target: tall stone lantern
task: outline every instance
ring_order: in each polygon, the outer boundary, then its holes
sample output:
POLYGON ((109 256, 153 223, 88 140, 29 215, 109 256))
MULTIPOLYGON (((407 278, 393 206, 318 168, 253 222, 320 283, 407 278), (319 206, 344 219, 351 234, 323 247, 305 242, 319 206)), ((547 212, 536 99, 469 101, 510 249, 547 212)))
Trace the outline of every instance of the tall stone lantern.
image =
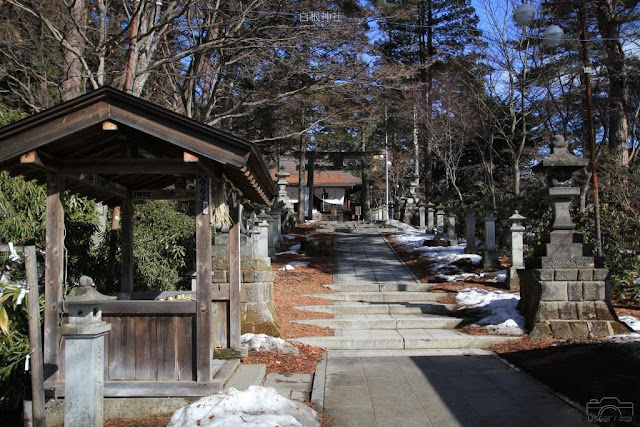
POLYGON ((65 324, 60 327, 61 334, 65 340, 65 425, 72 426, 103 426, 104 371, 104 337, 111 328, 109 323, 102 321, 102 312, 99 305, 106 301, 114 300, 117 298, 104 295, 95 290, 92 278, 83 275, 80 279, 80 286, 74 287, 64 300, 64 306, 69 316, 69 323, 65 324))
POLYGON ((619 322, 611 306, 606 278, 609 270, 597 266, 590 248, 583 244, 583 235, 575 230, 570 211, 571 199, 580 193, 579 188, 572 186, 573 173, 587 166, 588 160, 572 155, 568 150, 568 145, 562 136, 553 136, 551 154, 535 168, 547 174, 549 200, 553 214, 553 221, 540 246, 535 249, 533 259, 526 260, 524 269, 517 269, 520 280, 521 299, 518 307, 524 316, 531 337, 537 339, 552 337, 565 339, 576 338, 584 339, 590 336, 604 336, 630 331, 627 327, 619 322))

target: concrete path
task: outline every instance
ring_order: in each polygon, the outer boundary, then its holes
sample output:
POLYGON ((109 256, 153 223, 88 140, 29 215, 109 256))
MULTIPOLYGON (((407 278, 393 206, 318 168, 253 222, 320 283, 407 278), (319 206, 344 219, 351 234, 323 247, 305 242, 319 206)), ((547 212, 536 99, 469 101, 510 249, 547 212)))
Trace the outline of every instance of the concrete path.
POLYGON ((535 381, 508 366, 491 353, 483 350, 467 349, 468 350, 362 351, 329 351, 327 365, 324 402, 325 416, 333 427, 361 427, 464 426, 580 426, 589 424, 584 414, 552 394, 535 381))
POLYGON ((511 368, 491 353, 476 347, 485 347, 505 337, 470 336, 454 331, 462 320, 448 316, 451 307, 433 302, 433 294, 428 294, 428 285, 418 283, 413 275, 389 248, 375 227, 361 227, 335 231, 334 284, 327 286, 338 292, 331 297, 335 305, 306 307, 300 309, 334 313, 334 319, 320 319, 300 322, 335 328, 335 336, 303 338, 298 340, 328 349, 326 365, 316 373, 312 398, 316 406, 324 406, 325 416, 333 427, 350 426, 495 426, 558 426, 588 425, 586 418, 582 413, 550 393, 535 381, 511 368), (406 299, 398 294, 405 291, 406 299))

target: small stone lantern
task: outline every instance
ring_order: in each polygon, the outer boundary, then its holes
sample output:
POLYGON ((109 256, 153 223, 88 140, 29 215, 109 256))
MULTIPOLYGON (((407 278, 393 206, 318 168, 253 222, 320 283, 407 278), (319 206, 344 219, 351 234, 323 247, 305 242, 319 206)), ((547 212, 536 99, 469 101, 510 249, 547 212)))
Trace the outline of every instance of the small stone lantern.
POLYGON ((87 276, 82 276, 80 280, 80 286, 73 288, 69 294, 64 299, 64 306, 69 315, 69 323, 62 325, 60 331, 65 340, 65 425, 74 426, 103 426, 104 368, 104 337, 111 328, 110 324, 102 321, 101 303, 113 300, 117 298, 104 295, 95 290, 93 280, 87 276))

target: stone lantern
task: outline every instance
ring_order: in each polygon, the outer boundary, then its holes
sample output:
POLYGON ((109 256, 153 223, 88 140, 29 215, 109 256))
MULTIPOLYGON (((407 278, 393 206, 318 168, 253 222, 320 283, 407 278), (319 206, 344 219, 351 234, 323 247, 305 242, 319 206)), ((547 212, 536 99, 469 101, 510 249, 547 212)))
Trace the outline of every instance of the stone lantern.
POLYGON ((289 173, 285 171, 283 167, 275 174, 277 179, 278 193, 276 200, 275 206, 276 210, 280 211, 286 209, 292 209, 290 202, 288 197, 286 188, 288 184, 286 180, 290 175, 289 173))
POLYGON ((583 244, 583 234, 576 232, 570 213, 571 198, 579 195, 580 189, 572 186, 573 173, 587 166, 588 160, 569 154, 567 143, 562 136, 553 136, 551 154, 533 169, 547 173, 548 192, 553 214, 553 221, 549 231, 543 238, 543 242, 534 252, 535 258, 526 260, 524 269, 516 270, 520 280, 521 299, 518 307, 524 316, 531 337, 535 339, 553 337, 564 339, 584 339, 591 336, 605 336, 630 331, 627 327, 619 322, 611 306, 606 281, 608 270, 598 267, 589 247, 583 244))
POLYGON ((73 288, 64 300, 64 306, 69 316, 69 323, 60 326, 60 332, 65 341, 65 425, 74 426, 103 426, 104 367, 104 337, 111 328, 110 324, 102 321, 102 312, 100 306, 103 302, 113 300, 117 298, 104 295, 95 290, 93 280, 87 276, 82 276, 80 280, 80 286, 73 288))

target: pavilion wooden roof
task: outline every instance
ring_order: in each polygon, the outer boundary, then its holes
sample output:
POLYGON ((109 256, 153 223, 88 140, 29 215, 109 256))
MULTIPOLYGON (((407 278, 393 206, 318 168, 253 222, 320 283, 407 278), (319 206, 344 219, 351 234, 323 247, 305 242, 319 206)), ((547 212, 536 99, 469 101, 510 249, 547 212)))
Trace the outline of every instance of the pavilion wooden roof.
POLYGON ((0 169, 45 183, 47 173, 61 173, 65 175, 68 190, 113 206, 118 205, 121 200, 155 192, 159 194, 175 183, 177 178, 190 178, 199 175, 208 175, 218 179, 225 178, 241 191, 246 199, 268 204, 276 194, 275 186, 266 164, 255 144, 110 87, 103 87, 0 129, 0 169))

